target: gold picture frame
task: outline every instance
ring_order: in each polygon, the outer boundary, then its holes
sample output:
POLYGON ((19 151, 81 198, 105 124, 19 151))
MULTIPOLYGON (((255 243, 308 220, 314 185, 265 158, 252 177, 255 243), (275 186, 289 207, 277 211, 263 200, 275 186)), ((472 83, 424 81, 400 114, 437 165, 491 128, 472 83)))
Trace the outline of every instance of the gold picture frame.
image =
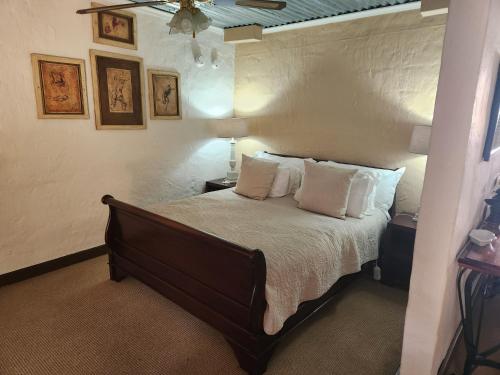
POLYGON ((144 91, 143 59, 139 57, 119 54, 96 50, 90 50, 95 111, 96 129, 101 130, 122 130, 145 129, 147 124, 144 91))
POLYGON ((85 67, 85 61, 81 59, 54 56, 34 53, 31 56, 37 111, 37 117, 41 119, 89 119, 85 67))
POLYGON ((148 69, 148 88, 149 100, 150 118, 154 120, 173 120, 182 119, 182 108, 180 76, 178 73, 164 70, 148 69))
MULTIPOLYGON (((119 10, 114 10, 112 11, 104 11, 91 14, 92 16, 93 41, 96 43, 118 47, 137 50, 137 18, 135 13, 119 10)), ((99 7, 104 5, 92 1, 91 6, 94 7, 99 7)))

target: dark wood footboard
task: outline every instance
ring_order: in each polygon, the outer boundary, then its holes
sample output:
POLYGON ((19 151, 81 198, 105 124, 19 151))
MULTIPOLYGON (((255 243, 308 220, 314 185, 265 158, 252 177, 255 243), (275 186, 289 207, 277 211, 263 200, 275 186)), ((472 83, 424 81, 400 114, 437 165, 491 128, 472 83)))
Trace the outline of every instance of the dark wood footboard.
POLYGON ((266 335, 263 330, 263 319, 266 303, 264 290, 266 279, 266 265, 263 253, 259 250, 248 249, 220 238, 114 199, 110 194, 101 199, 110 209, 109 219, 106 231, 106 243, 110 250, 109 255, 110 278, 118 282, 127 275, 137 278, 222 333, 233 349, 242 368, 252 375, 263 374, 274 348, 280 338, 326 304, 354 275, 343 277, 322 298, 301 304, 297 313, 286 321, 284 328, 275 336, 266 335))

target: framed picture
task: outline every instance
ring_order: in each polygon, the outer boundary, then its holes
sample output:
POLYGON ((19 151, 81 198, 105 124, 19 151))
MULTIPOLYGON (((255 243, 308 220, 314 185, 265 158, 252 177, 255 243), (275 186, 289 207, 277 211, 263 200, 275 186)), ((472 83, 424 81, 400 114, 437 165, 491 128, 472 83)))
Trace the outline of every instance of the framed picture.
MULTIPOLYGON (((120 10, 113 11, 104 11, 92 14, 93 40, 96 43, 131 49, 137 49, 136 15, 133 13, 120 10)), ((91 2, 92 7, 104 6, 102 4, 91 2)))
POLYGON ((485 161, 489 161, 492 154, 500 149, 500 133, 499 129, 500 125, 500 66, 497 74, 493 98, 489 121, 483 154, 483 158, 485 161))
POLYGON ((96 123, 96 129, 146 129, 144 90, 143 63, 142 58, 100 51, 90 50, 96 123))
POLYGON ((181 108, 180 81, 179 73, 177 73, 160 70, 148 70, 150 117, 152 119, 182 119, 181 108))
POLYGON ((38 54, 31 54, 38 118, 43 119, 53 118, 66 119, 72 118, 75 119, 89 118, 88 109, 84 60, 38 54))

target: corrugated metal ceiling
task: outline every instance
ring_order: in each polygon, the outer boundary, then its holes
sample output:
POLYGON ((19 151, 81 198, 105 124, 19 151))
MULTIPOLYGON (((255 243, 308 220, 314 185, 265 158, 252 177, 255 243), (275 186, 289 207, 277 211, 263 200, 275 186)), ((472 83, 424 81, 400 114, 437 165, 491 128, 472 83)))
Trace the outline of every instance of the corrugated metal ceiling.
MULTIPOLYGON (((261 24, 266 28, 334 16, 352 13, 360 11, 416 2, 419 0, 286 0, 288 6, 282 10, 275 11, 235 6, 213 6, 201 4, 200 7, 206 15, 212 18, 213 22, 213 26, 224 28, 253 24, 261 24)), ((178 6, 168 4, 155 7, 155 8, 162 11, 170 13, 174 13, 178 10, 178 6)), ((148 0, 131 0, 135 2, 142 2, 148 0)))

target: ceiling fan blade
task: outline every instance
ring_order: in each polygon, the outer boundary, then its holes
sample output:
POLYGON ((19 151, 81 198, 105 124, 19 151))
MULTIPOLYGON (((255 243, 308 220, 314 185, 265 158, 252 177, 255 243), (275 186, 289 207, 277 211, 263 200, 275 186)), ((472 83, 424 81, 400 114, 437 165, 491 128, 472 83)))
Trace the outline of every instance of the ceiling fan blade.
POLYGON ((236 0, 235 5, 247 7, 263 9, 272 10, 280 10, 286 7, 286 2, 284 1, 259 0, 236 0))
POLYGON ((280 10, 286 7, 286 1, 261 0, 215 0, 215 6, 232 6, 236 5, 239 6, 255 8, 271 10, 280 10))
POLYGON ((151 1, 139 3, 133 3, 117 5, 103 6, 77 10, 77 14, 85 14, 96 13, 104 11, 109 11, 130 8, 148 6, 161 5, 171 1, 164 0, 159 1, 151 1))

